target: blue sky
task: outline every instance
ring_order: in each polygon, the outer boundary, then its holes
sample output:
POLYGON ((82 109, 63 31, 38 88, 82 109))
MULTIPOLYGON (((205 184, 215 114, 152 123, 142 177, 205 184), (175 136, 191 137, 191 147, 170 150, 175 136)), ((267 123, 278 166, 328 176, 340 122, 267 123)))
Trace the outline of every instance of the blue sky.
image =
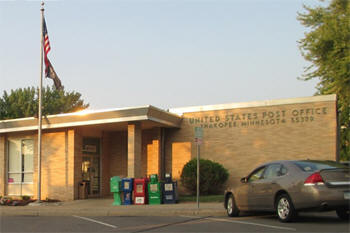
MULTIPOLYGON (((45 14, 51 47, 49 57, 66 90, 80 92, 93 109, 140 106, 149 104, 166 109, 176 107, 241 102, 311 96, 315 93, 317 80, 304 82, 296 79, 303 73, 303 67, 308 65, 301 55, 297 43, 303 36, 306 29, 296 20, 297 12, 303 12, 302 4, 313 5, 320 3, 315 0, 57 0, 45 2, 45 14)), ((40 66, 40 1, 0 0, 0 93, 22 87, 37 86, 39 82, 40 66)), ((51 85, 52 81, 46 78, 43 85, 51 85)))

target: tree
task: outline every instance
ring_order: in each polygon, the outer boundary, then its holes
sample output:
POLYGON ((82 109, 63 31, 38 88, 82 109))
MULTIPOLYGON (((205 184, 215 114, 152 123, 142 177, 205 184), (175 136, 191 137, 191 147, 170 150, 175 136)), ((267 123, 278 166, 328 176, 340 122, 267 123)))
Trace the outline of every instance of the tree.
MULTIPOLYGON (((19 88, 15 90, 11 90, 9 95, 5 90, 1 99, 0 97, 0 120, 9 119, 38 116, 38 97, 37 93, 36 88, 32 87, 26 88, 19 88)), ((43 110, 42 111, 43 115, 56 114, 63 113, 74 112, 85 109, 90 105, 85 103, 81 98, 81 94, 77 92, 67 92, 63 90, 57 90, 54 88, 47 87, 42 89, 43 102, 42 106, 43 110)))
POLYGON ((319 6, 314 8, 303 6, 307 13, 298 13, 298 20, 306 27, 311 30, 305 33, 305 37, 299 41, 299 47, 304 58, 312 64, 305 68, 302 79, 307 80, 316 78, 320 80, 317 86, 317 94, 337 94, 338 102, 338 107, 340 130, 340 158, 343 160, 350 160, 350 0, 332 0, 328 6, 319 6))

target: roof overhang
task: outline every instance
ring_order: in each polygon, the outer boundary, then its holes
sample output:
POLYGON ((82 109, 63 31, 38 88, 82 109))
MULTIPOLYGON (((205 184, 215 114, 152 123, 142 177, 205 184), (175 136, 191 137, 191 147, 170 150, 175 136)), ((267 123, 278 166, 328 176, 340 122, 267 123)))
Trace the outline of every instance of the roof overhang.
MULTIPOLYGON (((126 124, 129 122, 144 122, 155 127, 172 127, 179 128, 181 123, 182 117, 172 113, 167 112, 150 105, 148 106, 129 108, 123 108, 98 111, 85 111, 73 113, 53 115, 43 117, 42 125, 42 129, 49 129, 66 128, 84 126, 95 126, 110 125, 116 123, 126 124)), ((25 118, 6 120, 0 121, 0 133, 4 133, 25 131, 38 130, 38 118, 31 117, 29 118, 25 118)))

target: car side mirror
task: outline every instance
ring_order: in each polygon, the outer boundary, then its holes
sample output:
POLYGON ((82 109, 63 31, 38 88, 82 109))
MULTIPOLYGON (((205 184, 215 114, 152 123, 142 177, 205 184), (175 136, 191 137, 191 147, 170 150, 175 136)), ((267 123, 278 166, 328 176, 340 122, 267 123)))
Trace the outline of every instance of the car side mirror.
POLYGON ((247 179, 248 181, 247 177, 243 177, 243 179, 242 177, 240 181, 242 182, 240 183, 247 183, 247 179))

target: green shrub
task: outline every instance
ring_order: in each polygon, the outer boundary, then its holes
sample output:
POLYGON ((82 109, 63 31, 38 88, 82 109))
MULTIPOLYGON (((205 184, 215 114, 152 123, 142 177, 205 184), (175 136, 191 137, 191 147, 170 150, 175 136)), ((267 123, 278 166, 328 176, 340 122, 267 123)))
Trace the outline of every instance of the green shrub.
MULTIPOLYGON (((217 194, 221 193, 223 184, 227 181, 229 175, 227 170, 220 163, 214 162, 210 160, 200 159, 200 194, 206 195, 211 194, 217 194)), ((192 194, 196 194, 197 180, 197 159, 192 159, 185 165, 182 171, 181 176, 181 182, 192 194)))

